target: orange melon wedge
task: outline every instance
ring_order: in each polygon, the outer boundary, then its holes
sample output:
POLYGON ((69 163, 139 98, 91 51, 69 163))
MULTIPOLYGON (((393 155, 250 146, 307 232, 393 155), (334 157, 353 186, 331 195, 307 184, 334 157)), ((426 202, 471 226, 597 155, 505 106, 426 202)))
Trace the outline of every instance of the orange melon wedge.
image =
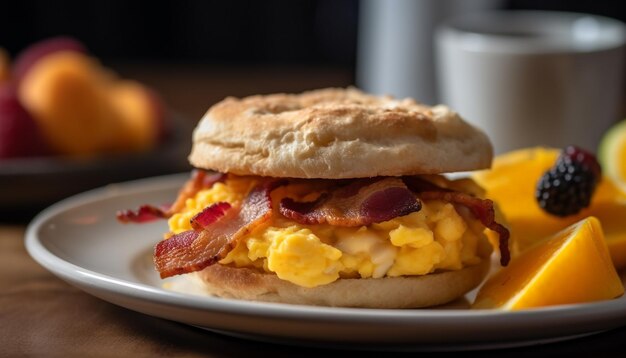
POLYGON ((575 215, 563 218, 551 215, 543 211, 538 205, 534 195, 537 181, 555 162, 560 152, 556 149, 538 147, 519 150, 496 156, 491 170, 477 172, 472 178, 486 190, 486 196, 497 203, 511 232, 514 255, 525 250, 539 241, 589 216, 596 216, 602 224, 611 256, 616 268, 626 268, 626 207, 626 194, 611 176, 604 176, 595 191, 590 207, 575 215))
POLYGON ((611 261, 600 223, 595 217, 589 217, 559 232, 552 237, 538 243, 515 258, 510 264, 493 275, 481 288, 472 307, 481 309, 486 308, 496 308, 504 310, 514 310, 562 304, 580 303, 612 299, 624 294, 624 287, 611 261))

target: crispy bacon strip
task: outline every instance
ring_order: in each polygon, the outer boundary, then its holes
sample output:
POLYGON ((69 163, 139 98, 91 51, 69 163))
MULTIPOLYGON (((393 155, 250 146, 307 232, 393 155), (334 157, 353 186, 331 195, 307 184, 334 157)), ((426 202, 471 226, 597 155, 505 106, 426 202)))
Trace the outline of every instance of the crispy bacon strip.
POLYGON ((170 217, 175 213, 180 211, 184 208, 186 200, 196 195, 197 192, 203 189, 211 188, 214 184, 225 179, 226 175, 221 173, 209 173, 205 171, 196 169, 192 173, 191 177, 180 190, 176 200, 173 204, 169 205, 156 206, 150 205, 142 205, 136 210, 128 210, 118 211, 116 214, 118 221, 125 223, 142 223, 170 217))
POLYGON ((349 184, 323 194, 317 200, 310 202, 297 202, 290 198, 284 198, 280 204, 280 213, 286 217, 302 224, 328 224, 336 226, 353 227, 382 222, 417 211, 421 210, 421 203, 400 179, 394 178, 358 179, 349 184))
POLYGON ((143 223, 153 221, 158 219, 167 218, 170 216, 168 212, 170 208, 170 205, 164 205, 160 207, 155 206, 145 204, 147 205, 141 205, 138 209, 134 210, 121 210, 116 213, 117 220, 123 223, 143 223))
POLYGON ((481 199, 462 192, 448 191, 424 191, 417 195, 423 200, 441 200, 467 207, 478 220, 486 227, 499 234, 500 264, 503 266, 507 266, 510 260, 509 241, 510 234, 507 228, 495 221, 495 212, 493 202, 488 199, 481 199))
POLYGON ((190 221, 192 228, 197 231, 202 230, 206 228, 211 224, 216 221, 220 218, 231 208, 231 204, 227 202, 219 202, 205 208, 199 213, 192 217, 190 221))
POLYGON ((241 205, 230 207, 226 210, 223 205, 215 204, 210 207, 212 212, 203 214, 207 219, 202 230, 192 230, 181 233, 158 243, 155 248, 154 255, 155 265, 162 278, 201 270, 223 259, 235 246, 238 240, 258 226, 269 220, 272 214, 271 191, 277 185, 275 182, 262 184, 253 189, 241 205))

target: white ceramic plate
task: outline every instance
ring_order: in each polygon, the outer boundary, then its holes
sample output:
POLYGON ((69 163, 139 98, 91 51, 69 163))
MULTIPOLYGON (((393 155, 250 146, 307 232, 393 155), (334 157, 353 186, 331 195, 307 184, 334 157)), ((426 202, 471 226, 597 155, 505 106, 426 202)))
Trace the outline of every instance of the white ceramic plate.
MULTIPOLYGON (((561 306, 515 312, 459 310, 461 303, 444 309, 396 310, 317 307, 240 301, 203 296, 166 290, 152 266, 152 248, 166 229, 165 221, 136 225, 120 225, 115 218, 116 211, 146 203, 157 204, 171 202, 180 186, 189 175, 181 174, 112 185, 67 199, 49 208, 36 217, 27 230, 26 245, 31 256, 54 274, 83 290, 106 301, 147 314, 237 336, 284 343, 384 349, 454 349, 514 346, 559 340, 588 334, 621 326, 626 320, 626 297, 598 303, 561 306)), ((176 287, 180 282, 180 278, 167 281, 176 287)))

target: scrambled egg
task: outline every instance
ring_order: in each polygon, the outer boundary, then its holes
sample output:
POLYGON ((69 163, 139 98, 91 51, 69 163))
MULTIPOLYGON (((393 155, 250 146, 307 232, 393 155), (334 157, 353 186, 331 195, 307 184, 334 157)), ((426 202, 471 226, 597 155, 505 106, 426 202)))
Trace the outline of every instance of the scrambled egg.
MULTIPOLYGON (((333 227, 326 225, 303 225, 277 215, 266 225, 261 226, 241 239, 237 245, 219 264, 241 267, 254 267, 260 270, 274 273, 280 278, 304 287, 313 287, 330 283, 340 278, 373 278, 428 274, 436 270, 457 270, 469 265, 477 264, 481 259, 477 255, 479 240, 483 235, 484 227, 467 212, 455 209, 452 204, 436 200, 424 202, 420 211, 384 222, 355 228, 333 227)), ((187 200, 185 209, 168 220, 170 231, 175 234, 191 229, 189 220, 205 207, 219 201, 240 202, 257 183, 254 178, 230 176, 224 183, 216 183, 212 188, 198 192, 195 197, 187 200)), ((313 200, 316 194, 307 193, 302 186, 293 185, 276 189, 272 194, 274 205, 278 205, 281 197, 288 196, 303 200, 313 200)))

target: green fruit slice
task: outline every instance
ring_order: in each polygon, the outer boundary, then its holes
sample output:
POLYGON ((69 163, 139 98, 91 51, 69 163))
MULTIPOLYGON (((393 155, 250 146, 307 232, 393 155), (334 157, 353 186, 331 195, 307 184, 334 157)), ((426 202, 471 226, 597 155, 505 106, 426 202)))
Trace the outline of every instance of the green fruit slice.
POLYGON ((626 185, 626 120, 623 120, 613 126, 606 132, 601 141, 598 151, 598 158, 602 166, 604 173, 612 177, 622 185, 626 185))

